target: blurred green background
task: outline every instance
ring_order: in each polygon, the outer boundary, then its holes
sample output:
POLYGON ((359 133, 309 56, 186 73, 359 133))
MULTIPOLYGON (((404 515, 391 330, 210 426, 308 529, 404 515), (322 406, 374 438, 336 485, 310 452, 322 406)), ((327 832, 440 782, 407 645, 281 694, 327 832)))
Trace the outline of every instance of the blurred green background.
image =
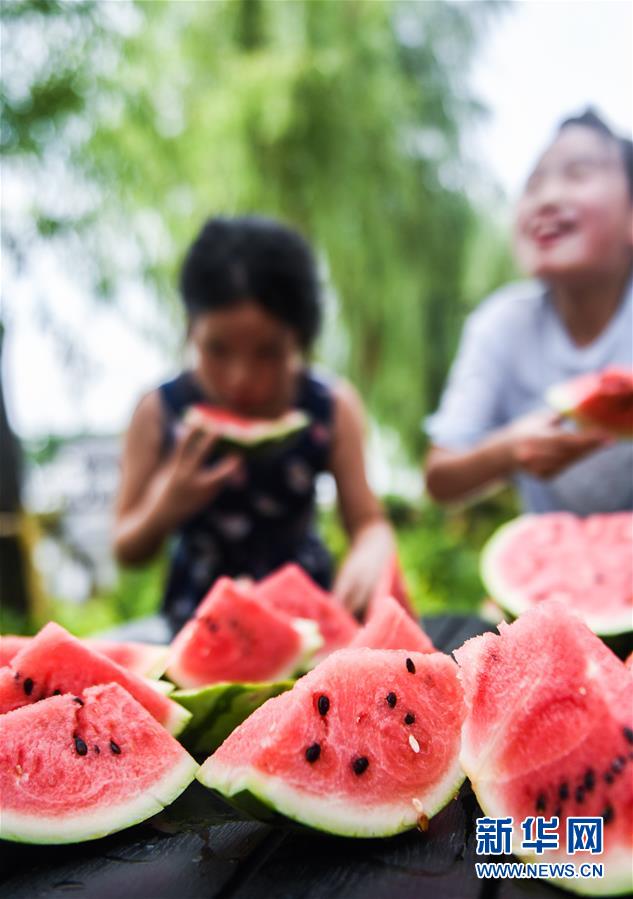
MULTIPOLYGON (((359 388, 370 415, 387 508, 396 527, 406 579, 421 612, 478 607, 483 592, 476 572, 478 548, 498 523, 514 513, 513 497, 505 493, 467 510, 444 511, 423 502, 416 479, 425 446, 421 421, 436 405, 466 312, 487 292, 515 275, 497 207, 500 195, 490 175, 477 169, 465 151, 465 135, 486 115, 466 76, 483 37, 506 12, 506 3, 494 0, 464 3, 375 0, 216 0, 212 2, 59 2, 55 0, 3 0, 2 141, 5 177, 17 184, 20 214, 2 219, 3 246, 15 278, 32 270, 43 249, 50 251, 95 306, 106 305, 132 320, 135 290, 152 304, 152 316, 143 336, 161 349, 167 371, 182 359, 183 324, 176 289, 178 264, 201 221, 211 213, 266 212, 296 225, 315 243, 321 263, 327 304, 325 325, 316 360, 350 378, 359 388), (392 483, 414 484, 394 494, 392 483)), ((108 528, 95 530, 99 565, 82 543, 83 513, 110 520, 118 437, 95 443, 90 434, 52 436, 22 443, 22 485, 62 484, 38 504, 25 495, 3 502, 3 571, 23 569, 24 596, 5 579, 1 630, 32 630, 50 615, 84 634, 155 610, 165 561, 139 571, 117 571, 108 559, 108 528), (87 484, 72 503, 66 494, 81 464, 87 484)), ((60 296, 41 319, 71 369, 82 379, 82 337, 70 339, 55 322, 60 296)), ((338 556, 345 543, 331 506, 322 504, 322 527, 338 556)), ((4 447, 4 460, 18 471, 14 452, 4 447)))

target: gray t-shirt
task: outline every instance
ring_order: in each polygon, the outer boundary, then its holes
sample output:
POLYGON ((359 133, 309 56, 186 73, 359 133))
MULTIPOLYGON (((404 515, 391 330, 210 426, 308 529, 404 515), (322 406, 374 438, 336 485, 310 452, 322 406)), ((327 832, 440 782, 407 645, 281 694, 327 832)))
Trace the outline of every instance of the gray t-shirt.
MULTIPOLYGON (((433 444, 446 449, 462 450, 473 446, 494 430, 527 413, 546 407, 544 398, 547 388, 557 383, 613 365, 633 367, 633 282, 629 284, 618 310, 603 332, 589 345, 580 348, 574 344, 559 317, 542 283, 529 281, 509 285, 492 294, 467 319, 459 347, 438 410, 426 420, 426 430, 433 444)), ((555 478, 543 480, 519 473, 515 478, 526 512, 565 510, 581 515, 633 508, 633 441, 620 441, 612 446, 596 451, 568 468, 555 478)))

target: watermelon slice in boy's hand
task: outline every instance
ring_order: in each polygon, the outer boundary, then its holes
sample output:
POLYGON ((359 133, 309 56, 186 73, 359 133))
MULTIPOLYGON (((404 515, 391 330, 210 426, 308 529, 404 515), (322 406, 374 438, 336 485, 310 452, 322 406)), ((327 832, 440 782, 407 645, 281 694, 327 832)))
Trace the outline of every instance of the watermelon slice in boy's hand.
POLYGON ((600 372, 583 375, 561 384, 551 387, 546 394, 548 404, 563 415, 573 419, 582 426, 601 429, 622 437, 633 438, 633 370, 613 367, 600 372))
POLYGON ((236 449, 244 452, 283 442, 308 426, 310 419, 304 412, 298 409, 292 409, 274 419, 247 418, 218 407, 202 404, 190 406, 185 415, 184 422, 217 435, 217 446, 236 449))

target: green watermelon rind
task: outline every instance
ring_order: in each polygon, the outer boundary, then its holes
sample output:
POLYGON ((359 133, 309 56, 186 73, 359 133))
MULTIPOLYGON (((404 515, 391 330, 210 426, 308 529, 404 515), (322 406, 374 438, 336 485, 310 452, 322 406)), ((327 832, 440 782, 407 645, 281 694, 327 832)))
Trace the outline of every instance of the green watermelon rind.
MULTIPOLYGON (((259 421, 251 427, 249 431, 242 434, 228 433, 219 431, 217 437, 217 446, 229 449, 236 449, 244 451, 254 451, 286 440, 303 430, 309 425, 310 419, 306 413, 298 409, 294 409, 276 419, 266 423, 259 421)), ((194 405, 185 412, 184 421, 189 424, 198 425, 205 429, 209 427, 209 422, 201 412, 194 405)))
MULTIPOLYGON (((492 536, 483 548, 480 559, 480 577, 490 595, 502 608, 517 617, 534 607, 533 603, 526 602, 522 591, 511 585, 500 571, 497 561, 506 547, 523 529, 532 528, 539 519, 539 515, 522 515, 501 526, 492 536)), ((630 632, 633 628, 630 610, 623 609, 620 617, 601 617, 599 613, 590 614, 585 610, 577 610, 572 605, 570 609, 580 615, 593 632, 601 636, 613 636, 630 632)))
POLYGON ((258 803, 291 819, 314 829, 338 836, 361 838, 380 838, 395 835, 416 827, 422 814, 430 819, 448 804, 458 793, 465 776, 457 759, 432 793, 423 799, 421 808, 415 808, 413 795, 410 810, 403 809, 403 803, 385 804, 370 803, 354 808, 349 798, 336 800, 330 795, 313 794, 293 788, 279 777, 266 775, 250 766, 239 768, 222 764, 211 756, 195 776, 203 785, 218 792, 227 800, 234 800, 237 806, 257 815, 258 803))
POLYGON ((546 391, 545 398, 548 405, 561 415, 574 421, 582 428, 597 428, 607 431, 621 440, 630 441, 633 437, 633 430, 610 425, 597 423, 591 416, 586 416, 576 409, 577 399, 573 393, 572 387, 573 381, 554 385, 546 391))
POLYGON ((267 700, 292 688, 295 682, 291 679, 277 681, 254 683, 240 683, 232 682, 218 683, 197 689, 176 691, 171 698, 183 705, 192 715, 191 719, 180 735, 180 742, 193 753, 200 755, 208 755, 216 750, 235 728, 267 700))
MULTIPOLYGON (((633 890, 633 871, 630 852, 621 846, 621 858, 614 859, 612 850, 605 868, 606 877, 585 879, 579 878, 547 878, 548 882, 555 884, 563 889, 582 895, 599 896, 612 896, 628 894, 633 890), (611 873, 615 868, 618 872, 615 876, 611 873)), ((468 772, 470 767, 461 760, 481 808, 487 817, 500 818, 507 816, 507 809, 501 805, 497 806, 491 798, 490 793, 483 790, 468 772)), ((518 858, 527 863, 542 863, 545 856, 528 853, 515 853, 518 858)), ((513 845, 520 844, 524 836, 517 823, 513 835, 513 845)), ((566 863, 575 860, 566 856, 563 858, 550 856, 546 861, 566 863)), ((586 856, 580 860, 585 861, 589 860, 602 861, 602 856, 595 858, 586 856)))
POLYGON ((185 755, 170 771, 148 790, 134 800, 109 807, 101 807, 88 813, 77 812, 64 821, 54 817, 21 814, 4 808, 0 817, 0 838, 16 842, 44 844, 57 844, 83 842, 98 839, 144 821, 162 811, 184 791, 194 779, 199 767, 191 756, 185 755))

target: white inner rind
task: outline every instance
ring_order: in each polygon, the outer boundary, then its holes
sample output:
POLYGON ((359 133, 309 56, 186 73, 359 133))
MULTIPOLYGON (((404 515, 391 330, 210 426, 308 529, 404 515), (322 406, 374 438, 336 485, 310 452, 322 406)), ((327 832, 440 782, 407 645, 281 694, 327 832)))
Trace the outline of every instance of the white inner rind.
POLYGON ((161 811, 178 797, 194 778, 199 767, 193 758, 184 752, 183 758, 161 778, 144 789, 143 793, 130 801, 120 802, 113 806, 103 805, 89 811, 65 812, 59 816, 43 816, 35 810, 30 813, 18 812, 3 806, 0 816, 0 837, 14 841, 47 844, 57 844, 84 841, 99 838, 145 820, 161 811))
POLYGON ((414 827, 422 814, 430 818, 444 807, 457 792, 464 779, 464 775, 457 759, 433 790, 423 795, 412 794, 408 799, 392 803, 374 803, 369 796, 366 804, 360 805, 348 796, 318 795, 294 788, 277 776, 269 776, 250 766, 236 767, 223 764, 213 756, 204 763, 196 778, 206 786, 228 797, 247 791, 264 803, 290 818, 320 830, 339 835, 370 838, 395 834, 414 827))
MULTIPOLYGON (((490 539, 482 551, 480 565, 481 578, 490 595, 505 609, 517 617, 535 606, 527 601, 521 588, 513 586, 503 574, 499 562, 508 544, 520 538, 518 536, 523 529, 531 530, 538 515, 524 515, 501 526, 490 539)), ((617 617, 612 611, 607 618, 601 616, 599 611, 591 612, 586 609, 577 609, 572 603, 570 607, 580 615, 590 629, 598 635, 609 636, 631 631, 632 627, 631 612, 625 608, 617 617)))
MULTIPOLYGON (((237 423, 223 422, 218 422, 214 428, 219 436, 235 443, 248 447, 262 442, 287 436, 305 427, 309 421, 307 415, 299 410, 293 410, 277 419, 269 421, 255 421, 243 426, 237 423)), ((186 412, 185 420, 202 427, 213 427, 213 421, 202 412, 194 407, 186 412)))

